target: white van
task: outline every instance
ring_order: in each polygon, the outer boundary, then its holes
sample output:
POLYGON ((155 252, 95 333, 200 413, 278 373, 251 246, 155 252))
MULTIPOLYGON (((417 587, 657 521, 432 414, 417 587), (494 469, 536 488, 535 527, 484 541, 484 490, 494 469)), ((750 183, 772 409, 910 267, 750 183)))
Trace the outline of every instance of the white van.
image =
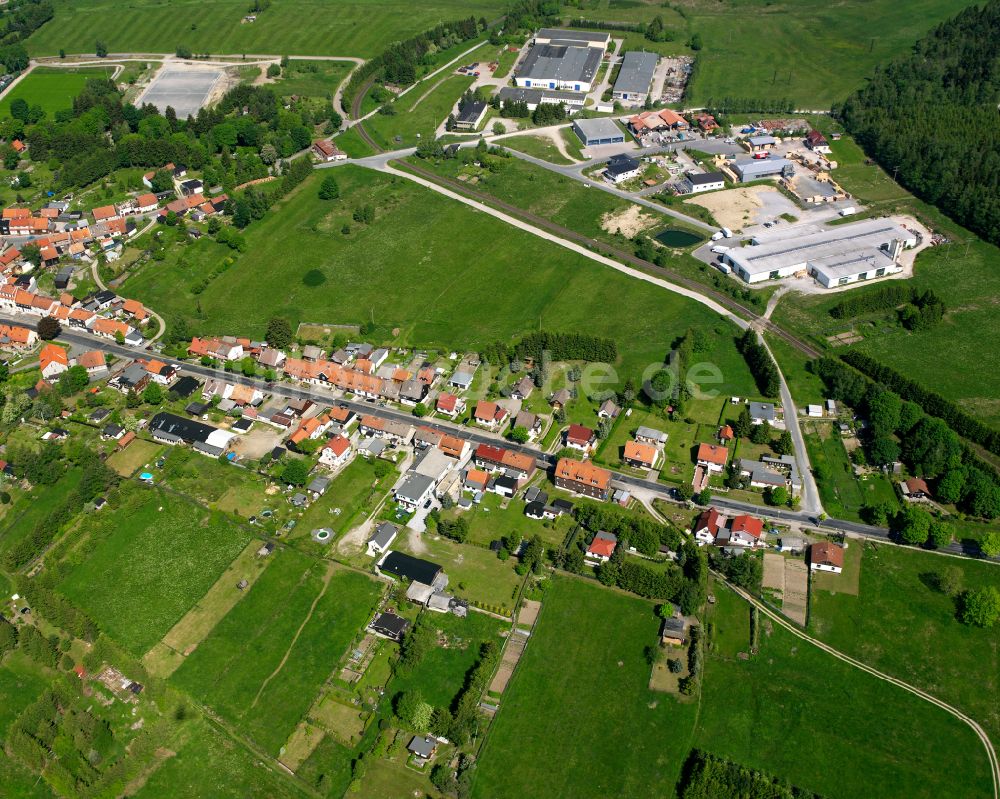
POLYGON ((842 217, 850 216, 858 212, 854 206, 852 206, 840 209, 839 214, 842 217))
POLYGON ((720 262, 717 264, 717 268, 724 274, 730 274, 732 270, 730 266, 720 262))
POLYGON ((717 241, 723 238, 723 233, 721 231, 717 231, 711 236, 711 240, 713 241, 717 241))
POLYGON ((730 249, 728 246, 720 245, 715 246, 711 247, 711 252, 717 254, 721 254, 726 252, 730 249))
POLYGON ((724 238, 730 238, 734 235, 731 230, 725 227, 721 228, 721 232, 724 238))

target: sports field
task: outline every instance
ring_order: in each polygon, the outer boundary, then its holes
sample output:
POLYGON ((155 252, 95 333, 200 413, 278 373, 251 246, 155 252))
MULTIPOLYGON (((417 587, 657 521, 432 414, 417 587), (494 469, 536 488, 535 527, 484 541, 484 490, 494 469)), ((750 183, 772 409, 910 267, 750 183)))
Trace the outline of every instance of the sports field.
MULTIPOLYGON (((698 728, 692 745, 759 769, 831 799, 911 799, 950 796, 987 799, 992 793, 985 749, 968 727, 930 704, 835 659, 778 627, 763 623, 758 654, 747 661, 737 659, 737 653, 749 650, 749 605, 718 584, 711 589, 717 599, 709 620, 716 626, 716 645, 707 657, 698 728)), ((885 640, 885 618, 869 633, 885 640)), ((845 636, 865 637, 856 626, 845 636)), ((911 627, 898 630, 901 637, 914 631, 911 627)))
POLYGON ((995 565, 963 558, 949 558, 908 548, 864 546, 859 596, 813 590, 811 598, 810 628, 817 636, 845 652, 920 687, 966 711, 988 731, 995 743, 1000 746, 1000 644, 995 631, 964 625, 956 619, 956 600, 940 590, 935 580, 947 569, 959 570, 961 590, 991 585, 1000 586, 1000 569, 995 565))
POLYGON ((249 532, 225 518, 175 496, 151 489, 134 489, 121 508, 85 518, 82 531, 91 537, 70 572, 58 589, 94 617, 97 624, 136 655, 141 655, 158 640, 201 598, 251 538, 249 532))
POLYGON ((285 0, 273 3, 252 23, 242 23, 250 4, 239 0, 135 0, 125 5, 107 0, 55 0, 56 16, 26 42, 31 55, 56 55, 61 47, 69 53, 93 53, 96 40, 102 40, 111 52, 173 53, 180 44, 196 53, 229 54, 283 54, 369 57, 381 51, 387 44, 421 32, 443 22, 475 15, 496 19, 504 4, 488 0, 432 0, 417 5, 400 0, 346 0, 333 6, 322 0, 285 0))
POLYGON ((274 560, 243 599, 228 613, 174 674, 172 680, 236 724, 275 757, 313 702, 320 688, 369 617, 381 587, 367 576, 310 559, 292 550, 280 550, 272 555, 274 560))
POLYGON ((6 117, 9 113, 11 103, 18 98, 24 99, 30 106, 39 105, 51 117, 56 111, 72 109, 73 99, 82 90, 88 79, 110 76, 113 68, 107 67, 68 69, 39 67, 31 72, 0 100, 0 117, 6 117))
MULTIPOLYGON (((322 175, 311 178, 248 231, 248 251, 196 297, 187 290, 191 270, 177 266, 174 254, 128 281, 124 291, 166 314, 185 317, 200 303, 202 319, 189 321, 200 332, 262 334, 271 315, 286 315, 294 325, 303 320, 359 324, 372 318, 385 333, 399 326, 398 344, 474 347, 535 329, 578 330, 615 338, 622 354, 621 373, 637 375, 651 363, 662 363, 674 339, 692 325, 707 330, 716 349, 704 358, 717 363, 724 377, 718 391, 744 396, 752 390, 753 381, 732 343, 734 329, 700 304, 621 274, 404 180, 353 167, 335 169, 342 199, 324 204, 316 194, 322 175), (352 210, 367 203, 376 209, 376 222, 370 227, 351 221, 352 210), (486 286, 491 302, 481 301, 486 286)), ((192 262, 226 257, 219 245, 199 242, 182 249, 192 262)))

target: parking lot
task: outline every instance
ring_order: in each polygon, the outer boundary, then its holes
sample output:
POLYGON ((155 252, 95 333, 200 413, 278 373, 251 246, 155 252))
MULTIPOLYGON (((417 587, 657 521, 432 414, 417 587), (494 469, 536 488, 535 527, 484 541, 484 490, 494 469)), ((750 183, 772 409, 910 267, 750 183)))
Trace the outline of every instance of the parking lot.
POLYGON ((152 104, 163 114, 168 106, 173 108, 178 118, 182 119, 195 115, 207 101, 214 87, 223 75, 223 70, 209 67, 187 68, 168 67, 160 71, 139 99, 139 104, 152 104))

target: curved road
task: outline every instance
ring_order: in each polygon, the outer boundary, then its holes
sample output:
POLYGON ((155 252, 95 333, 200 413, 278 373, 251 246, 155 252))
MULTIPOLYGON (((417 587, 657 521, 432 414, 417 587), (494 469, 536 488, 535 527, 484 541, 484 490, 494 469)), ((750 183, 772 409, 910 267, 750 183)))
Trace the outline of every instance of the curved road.
MULTIPOLYGON (((832 656, 883 681, 888 682, 938 707, 970 727, 985 748, 990 766, 994 799, 1000 799, 1000 761, 990 738, 977 722, 958 709, 922 690, 899 679, 878 670, 841 652, 811 636, 771 609, 746 591, 726 581, 726 585, 770 619, 800 639, 809 643, 832 656)), ((721 579, 721 575, 715 575, 721 579)))

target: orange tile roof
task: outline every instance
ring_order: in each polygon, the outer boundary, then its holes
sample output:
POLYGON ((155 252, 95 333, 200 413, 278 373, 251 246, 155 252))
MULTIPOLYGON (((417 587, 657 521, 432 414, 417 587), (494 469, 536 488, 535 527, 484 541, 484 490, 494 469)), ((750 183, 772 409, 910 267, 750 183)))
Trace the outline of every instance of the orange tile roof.
POLYGON ((438 443, 438 448, 447 455, 457 458, 461 457, 466 445, 465 441, 457 436, 443 435, 438 443))
POLYGON ((106 205, 108 206, 103 206, 92 209, 92 214, 96 222, 97 221, 101 221, 113 218, 118 215, 117 211, 114 205, 106 205))
POLYGON ((158 205, 158 202, 155 194, 151 193, 147 193, 138 196, 136 199, 136 203, 139 208, 154 206, 158 205))
POLYGON ((485 471, 478 469, 469 469, 466 478, 466 484, 485 486, 489 480, 489 476, 485 471))
POLYGON ((26 219, 31 217, 32 213, 30 209, 17 207, 3 209, 3 218, 8 220, 13 219, 26 219))
POLYGON ((624 449, 624 459, 638 461, 652 466, 656 459, 657 455, 657 450, 651 445, 630 440, 626 442, 624 449))
POLYGON ((555 472, 556 477, 596 487, 604 490, 610 487, 612 476, 611 472, 596 466, 588 462, 577 461, 569 458, 561 458, 558 463, 555 472))
POLYGON ((106 365, 105 357, 103 352, 99 350, 93 350, 82 354, 77 359, 77 364, 87 369, 94 369, 106 365))
POLYGON ((612 534, 597 534, 588 548, 588 553, 599 557, 611 557, 617 545, 617 539, 609 536, 612 534))
POLYGON ((61 347, 50 343, 45 345, 41 350, 39 354, 39 368, 44 371, 49 365, 56 364, 68 367, 69 362, 66 350, 61 347))
POLYGON ((24 345, 28 344, 32 337, 33 333, 30 329, 21 326, 13 325, 0 324, 0 336, 5 336, 14 344, 19 344, 24 345))
POLYGON ((129 333, 129 326, 120 321, 100 317, 95 320, 92 330, 97 333, 111 335, 121 332, 123 336, 129 333))
POLYGON ((727 463, 728 457, 728 449, 723 446, 704 443, 700 443, 697 453, 696 461, 709 463, 723 466, 727 463))
POLYGON ((339 457, 349 450, 351 445, 349 439, 339 435, 332 438, 325 444, 323 448, 332 451, 335 456, 339 457))

